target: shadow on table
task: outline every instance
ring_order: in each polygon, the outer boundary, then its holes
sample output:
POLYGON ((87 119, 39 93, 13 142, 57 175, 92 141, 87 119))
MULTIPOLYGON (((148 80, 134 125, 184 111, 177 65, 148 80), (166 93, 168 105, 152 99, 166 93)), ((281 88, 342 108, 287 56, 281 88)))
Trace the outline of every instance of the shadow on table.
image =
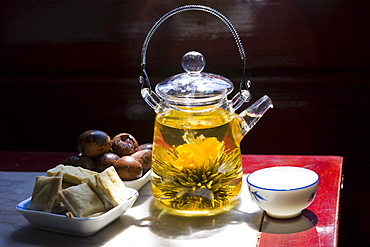
POLYGON ((300 232, 308 230, 314 227, 318 223, 318 219, 316 215, 311 211, 306 209, 303 210, 301 215, 291 219, 277 219, 267 216, 265 216, 260 230, 261 232, 279 234, 286 234, 300 232))
POLYGON ((172 215, 164 212, 161 208, 156 206, 156 201, 152 199, 150 206, 151 215, 147 220, 143 219, 140 223, 144 226, 148 226, 153 233, 162 237, 172 239, 174 238, 179 239, 207 238, 225 230, 226 227, 231 224, 240 224, 247 223, 251 229, 258 231, 260 222, 260 216, 247 213, 238 210, 237 207, 233 210, 216 215, 203 217, 199 216, 189 217, 172 215))

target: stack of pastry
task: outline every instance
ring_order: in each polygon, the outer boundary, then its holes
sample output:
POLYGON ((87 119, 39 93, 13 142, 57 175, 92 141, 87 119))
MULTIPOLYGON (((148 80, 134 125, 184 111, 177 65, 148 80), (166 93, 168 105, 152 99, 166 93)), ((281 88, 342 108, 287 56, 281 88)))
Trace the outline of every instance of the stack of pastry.
POLYGON ((128 189, 124 184, 118 175, 114 167, 110 167, 100 173, 91 171, 80 167, 60 165, 47 171, 47 176, 37 176, 32 196, 28 209, 66 215, 69 217, 75 217, 86 218, 98 216, 118 205, 128 200, 131 196, 128 189))

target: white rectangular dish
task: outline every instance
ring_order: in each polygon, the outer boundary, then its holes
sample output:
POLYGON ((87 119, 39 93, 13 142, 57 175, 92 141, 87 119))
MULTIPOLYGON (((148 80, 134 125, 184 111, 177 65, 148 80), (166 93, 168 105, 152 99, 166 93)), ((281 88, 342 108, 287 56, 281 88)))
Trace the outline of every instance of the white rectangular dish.
POLYGON ((124 203, 117 206, 112 209, 101 215, 96 217, 86 218, 81 218, 75 217, 71 218, 64 215, 43 212, 39 211, 29 210, 27 208, 31 200, 31 197, 23 201, 16 205, 16 210, 20 213, 31 223, 35 224, 39 229, 73 235, 82 236, 89 236, 94 234, 102 229, 111 223, 127 211, 131 207, 138 197, 140 195, 136 189, 129 188, 129 191, 132 196, 124 203))
POLYGON ((138 179, 130 181, 123 181, 123 182, 127 187, 132 188, 138 190, 140 190, 149 180, 150 182, 151 176, 151 170, 149 170, 144 176, 138 179))

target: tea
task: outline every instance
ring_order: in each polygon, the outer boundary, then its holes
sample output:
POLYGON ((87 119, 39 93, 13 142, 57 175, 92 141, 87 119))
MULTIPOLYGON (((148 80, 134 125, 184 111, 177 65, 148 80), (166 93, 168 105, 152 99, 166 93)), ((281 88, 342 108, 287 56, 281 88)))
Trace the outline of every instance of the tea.
POLYGON ((242 183, 242 170, 239 140, 240 130, 240 122, 235 114, 231 114, 220 107, 206 112, 195 111, 187 112, 169 109, 157 115, 154 132, 154 139, 152 173, 152 191, 155 198, 162 204, 168 207, 173 212, 177 214, 197 215, 202 214, 213 214, 231 206, 238 197, 242 183))

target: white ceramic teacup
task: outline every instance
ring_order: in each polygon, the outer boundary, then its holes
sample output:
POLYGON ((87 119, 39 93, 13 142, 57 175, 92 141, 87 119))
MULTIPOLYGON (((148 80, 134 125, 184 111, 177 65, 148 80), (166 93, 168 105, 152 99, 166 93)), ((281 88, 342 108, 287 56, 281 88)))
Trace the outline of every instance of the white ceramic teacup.
POLYGON ((280 167, 274 167, 258 170, 248 175, 247 180, 249 191, 252 198, 262 210, 265 210, 268 215, 275 218, 292 218, 300 215, 301 211, 311 204, 315 197, 318 185, 319 178, 318 174, 311 170, 305 168, 288 166, 284 166, 280 167))

